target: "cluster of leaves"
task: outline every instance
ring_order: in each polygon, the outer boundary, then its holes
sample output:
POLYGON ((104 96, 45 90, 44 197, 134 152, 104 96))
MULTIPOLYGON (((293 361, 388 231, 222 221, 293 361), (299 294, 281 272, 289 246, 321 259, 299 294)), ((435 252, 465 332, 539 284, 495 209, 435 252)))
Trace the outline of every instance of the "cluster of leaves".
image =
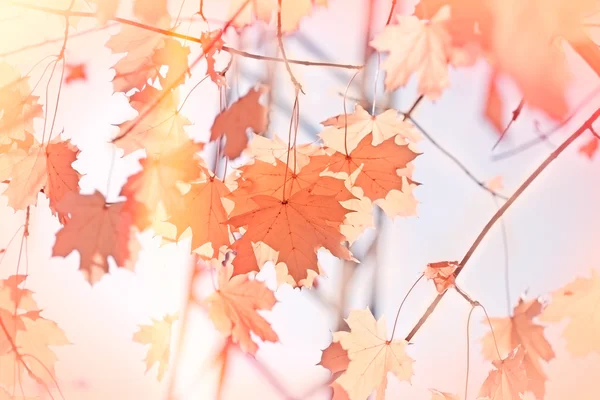
MULTIPOLYGON (((292 128, 289 141, 266 138, 269 111, 261 100, 269 88, 258 84, 215 117, 210 137, 220 157, 238 161, 235 168, 211 169, 201 155, 205 145, 192 139, 185 129, 192 123, 181 113, 180 87, 198 62, 206 61, 206 76, 223 91, 227 87, 226 69, 217 72, 215 57, 226 50, 222 30, 204 32, 197 41, 202 47, 202 55, 190 63, 191 46, 171 35, 173 20, 164 1, 136 0, 132 11, 140 23, 126 25, 105 44, 108 49, 123 56, 114 66, 113 90, 126 96, 137 117, 121 123, 112 143, 127 155, 142 152, 141 171, 128 177, 120 192, 122 200, 110 202, 98 191, 83 195, 79 189, 80 174, 72 165, 80 153, 75 146, 50 130, 34 133, 34 119, 42 117, 43 109, 25 77, 9 64, 0 64, 0 179, 8 185, 4 193, 13 210, 29 210, 43 194, 60 223, 52 256, 65 257, 77 251, 81 271, 92 285, 108 273, 110 257, 120 267, 133 270, 140 247, 137 233, 150 230, 167 243, 189 237, 192 251, 217 271, 217 290, 202 301, 217 329, 231 342, 252 355, 259 349, 257 340, 278 342, 278 335, 258 310, 271 310, 276 304, 275 294, 254 276, 269 262, 276 265, 278 283, 310 288, 322 273, 316 253, 323 248, 342 260, 354 260, 349 247, 373 222, 373 206, 377 205, 390 217, 416 215, 417 202, 412 191, 420 184, 412 179, 421 135, 405 116, 392 108, 374 116, 359 105, 352 111, 324 120, 319 144, 298 144, 292 128)), ((370 43, 375 50, 390 53, 383 65, 386 87, 390 92, 406 84, 411 76, 419 74, 418 94, 434 100, 449 86, 448 67, 469 66, 484 56, 493 68, 486 114, 497 129, 502 130, 502 105, 496 82, 501 73, 511 78, 522 91, 525 104, 558 119, 565 117, 568 74, 557 41, 583 41, 579 18, 593 7, 593 2, 552 1, 552 6, 514 0, 473 3, 466 0, 422 0, 412 16, 399 15, 370 43), (523 18, 540 29, 523 30, 523 18)), ((571 318, 564 335, 574 355, 600 350, 600 341, 588 327, 590 317, 596 325, 600 317, 594 306, 600 295, 599 278, 595 275, 588 279, 581 278, 556 292, 546 310, 540 300, 519 301, 511 317, 490 319, 493 332, 483 339, 483 354, 495 367, 479 392, 482 399, 517 399, 527 391, 542 399, 546 377, 541 366, 555 355, 535 317, 550 322, 571 318)), ((347 320, 349 332, 335 332, 332 343, 323 353, 321 364, 335 375, 332 385, 335 399, 365 399, 374 391, 384 399, 389 371, 400 380, 411 381, 413 371, 406 340, 388 337, 385 319, 376 320, 369 310, 353 310, 347 320)), ((68 344, 63 331, 42 316, 29 291, 20 287, 26 277, 17 274, 0 283, 0 365, 19 364, 16 376, 25 373, 46 385, 53 384, 55 355, 48 347, 68 344)), ((232 0, 230 25, 241 28, 257 20, 277 23, 279 36, 293 32, 314 7, 327 6, 327 0, 253 1, 232 0)), ((169 362, 172 325, 178 317, 169 315, 137 331, 133 340, 150 345, 146 368, 159 364, 158 379, 162 378, 169 362)), ((457 262, 430 263, 423 274, 434 282, 439 294, 456 287, 457 262)), ((101 25, 115 18, 119 3, 114 1, 97 1, 96 14, 101 25)), ((84 66, 71 65, 66 83, 87 79, 84 66)), ((433 399, 452 399, 458 396, 432 390, 433 399)), ((3 374, 0 385, 14 387, 14 377, 3 374)), ((79 2, 70 2, 69 12, 77 9, 79 2)))

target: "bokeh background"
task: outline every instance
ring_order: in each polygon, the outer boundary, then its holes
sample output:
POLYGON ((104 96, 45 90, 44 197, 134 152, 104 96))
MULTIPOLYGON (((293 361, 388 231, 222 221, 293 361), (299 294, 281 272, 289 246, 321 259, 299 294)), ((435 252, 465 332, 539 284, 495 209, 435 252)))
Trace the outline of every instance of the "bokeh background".
MULTIPOLYGON (((415 161, 414 179, 423 184, 415 191, 419 204, 417 217, 379 220, 377 236, 371 228, 358 243, 356 253, 362 255, 376 237, 375 251, 358 266, 342 291, 349 270, 328 254, 319 254, 327 277, 320 280, 319 295, 284 285, 275 292, 279 303, 267 315, 282 343, 261 345, 257 358, 265 371, 245 355, 236 352, 226 373, 224 399, 330 398, 326 388, 304 395, 328 380, 329 372, 316 364, 339 322, 341 292, 346 294, 345 310, 370 306, 378 317, 384 315, 390 330, 397 308, 405 294, 428 262, 460 259, 498 206, 496 201, 464 174, 460 168, 427 139, 418 144, 424 154, 415 161), (274 378, 288 395, 271 383, 274 378)), ((185 300, 191 262, 189 240, 164 246, 148 232, 142 235, 143 248, 134 272, 115 268, 92 288, 79 273, 77 252, 65 258, 51 258, 54 235, 60 227, 42 195, 32 212, 27 254, 28 285, 46 317, 59 323, 73 345, 57 348, 57 373, 66 399, 164 399, 171 376, 158 383, 155 368, 145 374, 145 346, 131 342, 138 325, 180 310, 185 300)), ((554 162, 517 201, 504 218, 509 247, 506 255, 499 224, 490 232, 457 283, 485 306, 491 317, 508 315, 505 287, 505 259, 508 255, 510 300, 513 307, 519 296, 544 296, 578 276, 587 276, 600 265, 600 173, 600 156, 590 160, 577 150, 589 138, 586 134, 554 162)), ((598 77, 571 50, 566 51, 575 76, 568 96, 576 115, 547 140, 508 158, 494 162, 491 157, 537 138, 538 132, 552 129, 558 124, 527 108, 497 149, 491 150, 498 137, 483 115, 488 67, 482 60, 470 68, 451 71, 451 86, 437 102, 424 101, 413 114, 416 121, 481 182, 502 175, 505 194, 511 194, 561 140, 574 131, 600 104, 598 77)), ((103 46, 111 35, 119 31, 118 23, 68 40, 66 55, 68 64, 85 63, 88 79, 63 86, 54 129, 82 149, 75 167, 82 173, 81 192, 102 191, 109 200, 116 200, 126 177, 137 170, 139 154, 124 158, 109 142, 118 132, 117 124, 135 116, 123 94, 113 94, 111 66, 120 58, 103 46)), ((410 345, 410 354, 416 361, 412 385, 389 378, 388 398, 430 399, 429 387, 463 396, 467 349, 467 317, 470 306, 456 294, 450 292, 410 345)), ((367 38, 381 31, 389 12, 390 0, 330 0, 330 5, 303 21, 299 32, 284 39, 289 58, 363 64, 367 38)), ((60 49, 64 18, 12 7, 8 0, 0 0, 0 59, 18 67, 23 74, 31 70, 30 84, 41 81, 34 93, 53 111, 61 75, 43 69, 60 49), (46 39, 60 39, 41 46, 14 51, 46 39)), ((224 341, 201 309, 193 309, 174 386, 179 399, 213 399, 219 374, 212 359, 224 341)), ((354 71, 314 67, 291 66, 307 94, 301 96, 301 142, 314 142, 322 121, 343 112, 341 95, 354 71)), ((547 399, 596 399, 600 362, 598 353, 575 359, 565 351, 560 323, 545 330, 557 356, 548 365, 547 399)), ((258 82, 269 82, 274 86, 269 135, 287 134, 294 91, 283 66, 237 58, 229 78, 231 100, 258 82)), ((370 103, 376 92, 379 105, 406 111, 416 98, 416 81, 391 96, 382 91, 383 73, 376 82, 377 56, 367 58, 370 67, 357 78, 347 95, 370 103)), ((192 93, 181 112, 195 124, 187 130, 197 140, 207 140, 212 120, 219 110, 219 92, 209 80, 192 93)), ((24 213, 9 209, 5 197, 0 197, 0 247, 8 246, 0 268, 2 279, 16 272, 20 240, 7 244, 24 221, 24 213)), ((481 311, 475 311, 470 330, 469 398, 474 398, 492 365, 481 357, 481 338, 487 330, 481 311)), ((233 47, 267 55, 278 54, 274 27, 260 24, 241 33, 227 32, 226 41, 233 47)), ((436 294, 432 284, 421 282, 403 307, 398 326, 399 335, 406 335, 436 294)), ((170 0, 171 16, 182 12, 177 31, 197 36, 208 27, 198 16, 189 19, 198 9, 198 0, 170 0)), ((228 17, 229 1, 205 0, 205 12, 213 29, 228 17)), ((501 85, 507 122, 521 97, 509 81, 501 85)), ((181 90, 184 95, 205 75, 201 64, 181 90)), ((97 28, 95 19, 81 19, 71 33, 97 28)), ((64 10, 69 4, 65 0, 31 1, 64 10)), ((267 267, 259 276, 275 289, 274 271, 267 267)), ((118 16, 132 18, 130 2, 122 1, 118 16)), ((398 12, 410 13, 414 2, 399 2, 398 12)), ((200 295, 210 293, 210 284, 195 288, 200 295)), ((200 52, 197 45, 192 45, 191 59, 200 52)), ((174 338, 178 337, 179 324, 175 324, 174 338)), ((44 121, 36 120, 38 133, 44 121)))

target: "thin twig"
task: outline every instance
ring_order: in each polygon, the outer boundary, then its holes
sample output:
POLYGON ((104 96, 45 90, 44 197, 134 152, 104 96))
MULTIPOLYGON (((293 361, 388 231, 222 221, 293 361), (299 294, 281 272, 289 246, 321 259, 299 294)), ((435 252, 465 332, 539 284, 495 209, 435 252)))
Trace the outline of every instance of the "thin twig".
POLYGON ((50 390, 47 384, 39 377, 35 374, 23 359, 21 355, 18 351, 15 343, 6 326, 0 317, 0 326, 10 345, 12 350, 15 354, 15 358, 20 362, 31 377, 44 386, 46 390, 52 399, 54 399, 50 390))
POLYGON ((424 276, 425 275, 421 274, 418 279, 414 282, 401 302, 399 307, 398 308, 393 326, 392 332, 389 340, 393 340, 396 329, 397 323, 399 319, 400 312, 405 302, 409 296, 412 291, 424 276))
MULTIPOLYGON (((306 66, 339 68, 343 69, 358 70, 362 69, 364 65, 343 64, 337 63, 302 60, 291 59, 287 59, 288 64, 293 64, 306 66)), ((265 61, 272 61, 282 63, 286 61, 282 58, 268 56, 255 54, 233 48, 229 46, 225 45, 221 49, 227 52, 247 58, 265 61)))
POLYGON ((470 361, 470 322, 473 311, 477 308, 473 306, 470 310, 468 315, 467 322, 466 340, 467 344, 466 359, 466 371, 464 391, 464 399, 466 400, 468 397, 468 385, 469 381, 470 361))
POLYGON ((507 197, 489 188, 484 182, 477 179, 465 165, 452 154, 438 143, 432 136, 428 134, 424 128, 412 117, 407 117, 422 133, 434 146, 448 158, 452 161, 474 182, 480 187, 491 194, 495 197, 505 200, 507 200, 507 197))
POLYGON ((514 148, 501 153, 496 154, 491 157, 492 161, 497 161, 511 157, 521 153, 539 144, 547 141, 547 139, 556 133, 569 122, 590 102, 600 93, 600 86, 597 86, 576 106, 571 114, 565 119, 548 131, 547 132, 543 132, 535 138, 514 148))
MULTIPOLYGON (((60 37, 46 40, 19 48, 14 50, 8 51, 0 54, 0 58, 15 55, 26 51, 31 50, 51 44, 63 41, 64 36, 60 37)), ((86 30, 79 32, 74 33, 70 35, 70 39, 83 36, 88 34, 102 31, 112 27, 117 26, 117 23, 112 23, 100 27, 96 27, 86 30)))
MULTIPOLYGON (((116 17, 111 20, 119 23, 162 34, 171 37, 185 40, 196 43, 203 44, 203 41, 199 38, 160 28, 124 18, 116 17)), ((9 0, 13 5, 28 9, 44 12, 56 15, 89 18, 97 18, 96 14, 92 12, 70 11, 61 10, 29 4, 23 4, 15 2, 9 0)), ((287 63, 313 67, 326 67, 346 69, 362 69, 364 65, 359 65, 305 60, 287 59, 287 63)), ((240 50, 225 45, 220 48, 224 51, 244 57, 258 60, 279 62, 280 63, 285 63, 286 59, 255 54, 240 50)), ((39 47, 44 44, 34 45, 39 47)), ((50 42, 59 40, 52 39, 50 42)), ((0 56, 6 55, 2 53, 0 56)))
MULTIPOLYGON (((495 224, 521 195, 550 164, 584 132, 589 129, 600 115, 600 107, 568 138, 541 163, 538 167, 523 183, 504 204, 500 207, 483 228, 460 262, 460 266, 455 272, 455 276, 459 275, 489 232, 495 224)), ((410 341, 427 320, 444 296, 445 292, 436 297, 416 324, 406 337, 406 341, 410 341)))

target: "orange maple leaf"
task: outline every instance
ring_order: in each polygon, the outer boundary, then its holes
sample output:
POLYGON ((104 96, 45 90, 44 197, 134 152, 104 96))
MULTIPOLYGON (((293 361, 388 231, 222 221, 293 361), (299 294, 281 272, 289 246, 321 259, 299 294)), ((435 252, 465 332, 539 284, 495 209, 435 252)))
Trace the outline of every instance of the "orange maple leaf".
MULTIPOLYGON (((60 256, 65 257, 77 249, 80 255, 80 269, 90 283, 96 283, 108 270, 108 257, 112 256, 118 266, 125 266, 131 255, 130 242, 134 234, 132 229, 133 217, 125 208, 125 202, 107 204, 104 197, 100 192, 97 191, 90 195, 82 195, 69 192, 57 206, 58 212, 70 215, 71 219, 56 235, 56 241, 53 248, 53 256, 60 256)), ((138 209, 142 209, 144 205, 138 205, 138 209)))
POLYGON ((15 67, 1 61, 0 66, 0 145, 7 145, 15 141, 22 142, 26 142, 28 138, 32 138, 33 128, 33 119, 42 116, 42 107, 38 102, 38 96, 32 96, 32 90, 28 82, 28 77, 23 77, 15 67))
POLYGON ((184 83, 187 75, 189 75, 188 57, 190 53, 190 47, 182 45, 181 41, 171 38, 166 38, 163 46, 155 50, 152 57, 152 61, 157 65, 164 65, 168 66, 168 70, 163 78, 162 76, 159 77, 162 88, 171 88, 184 83))
POLYGON ((268 195, 274 197, 282 197, 285 188, 285 197, 288 198, 302 189, 307 189, 311 194, 329 196, 334 196, 339 202, 355 198, 345 185, 343 180, 321 175, 323 167, 320 162, 309 163, 297 172, 292 171, 284 162, 276 159, 275 165, 255 159, 253 164, 246 165, 239 168, 240 176, 236 181, 239 187, 228 196, 234 201, 235 206, 230 215, 232 217, 256 209, 256 204, 252 201, 252 197, 258 195, 268 195))
POLYGON ((505 359, 499 360, 494 360, 493 364, 496 369, 491 371, 482 386, 479 393, 479 397, 491 400, 520 400, 527 389, 527 376, 523 362, 525 351, 520 347, 516 347, 505 359))
POLYGON ((203 32, 201 34, 200 39, 207 64, 207 74, 218 87, 223 87, 226 83, 226 79, 223 73, 216 71, 215 67, 216 61, 214 56, 222 50, 224 43, 220 29, 215 31, 203 32))
POLYGON ((452 262, 444 261, 445 262, 428 263, 423 275, 434 282, 436 289, 440 294, 444 292, 448 289, 455 286, 455 277, 454 273, 459 266, 457 261, 452 262))
POLYGON ((125 151, 125 155, 140 149, 145 149, 148 155, 156 155, 170 152, 187 143, 190 139, 184 128, 192 123, 178 111, 179 101, 177 90, 169 92, 157 105, 152 108, 153 101, 163 93, 151 86, 146 86, 142 91, 136 93, 130 97, 130 105, 140 114, 132 120, 120 124, 120 134, 114 139, 114 143, 125 151))
POLYGON ((351 259, 351 255, 348 249, 341 244, 345 239, 338 229, 348 211, 334 197, 311 194, 308 188, 297 192, 288 199, 284 200, 270 196, 260 195, 251 198, 258 205, 257 209, 232 218, 227 222, 236 228, 247 226, 247 230, 244 235, 252 242, 263 242, 278 252, 278 261, 283 262, 287 265, 289 273, 297 283, 302 279, 307 277, 307 270, 318 271, 316 252, 321 247, 328 249, 334 256, 345 259, 351 259))
MULTIPOLYGON (((37 204, 37 196, 42 190, 49 199, 51 209, 63 224, 66 220, 66 215, 58 211, 57 205, 69 191, 78 193, 80 175, 72 166, 80 151, 68 141, 54 140, 42 147, 37 141, 27 152, 20 149, 12 149, 12 158, 13 164, 9 173, 11 180, 7 189, 4 193, 8 198, 8 204, 15 209, 24 209, 29 206, 37 204)), ((0 160, 0 168, 4 164, 0 160)))
POLYGON ((415 143, 422 139, 422 135, 418 131, 414 125, 407 121, 402 120, 398 118, 398 111, 393 109, 389 109, 376 116, 372 115, 359 105, 356 105, 354 113, 348 114, 346 118, 344 114, 330 118, 320 123, 326 127, 319 135, 328 146, 342 153, 353 151, 365 136, 371 134, 372 145, 376 146, 380 144, 384 141, 393 137, 399 137, 397 143, 402 144, 411 143, 415 143), (346 140, 340 140, 346 136, 346 140))
POLYGON ((26 371, 32 373, 34 379, 40 383, 51 386, 56 382, 55 366, 57 358, 51 347, 71 344, 63 331, 55 322, 44 318, 40 315, 41 311, 33 298, 33 291, 19 287, 24 285, 26 275, 15 275, 0 281, 0 351, 0 384, 11 389, 26 371))
MULTIPOLYGON (((521 298, 515 307, 512 316, 507 318, 490 318, 490 322, 494 335, 490 331, 483 339, 482 349, 484 357, 489 360, 497 359, 496 344, 501 354, 507 354, 520 345, 525 352, 523 359, 523 364, 527 374, 527 390, 533 393, 540 399, 544 397, 544 385, 547 378, 542 367, 542 361, 550 361, 555 355, 550 344, 543 334, 544 328, 534 323, 532 319, 536 317, 542 312, 542 304, 536 299, 526 302, 521 298)), ((487 319, 483 322, 488 323, 487 319)))
POLYGON ((592 270, 591 277, 587 278, 580 277, 552 293, 552 300, 542 313, 540 319, 545 322, 557 322, 567 318, 569 320, 563 334, 566 340, 566 349, 575 356, 584 356, 591 352, 600 352, 600 336, 596 333, 600 332, 600 277, 596 271, 592 270))
MULTIPOLYGON (((292 1, 286 0, 282 2, 281 19, 281 24, 282 32, 289 33, 298 29, 301 19, 311 13, 313 6, 327 6, 328 0, 294 0, 292 1)), ((269 23, 274 17, 278 9, 278 0, 252 0, 233 21, 234 26, 239 27, 243 27, 250 24, 256 19, 269 23)), ((244 0, 232 0, 230 7, 230 15, 232 16, 247 2, 244 0)))
POLYGON ((351 400, 363 400, 369 397, 373 391, 377 390, 377 399, 384 399, 388 372, 392 373, 400 380, 410 381, 413 374, 412 364, 414 360, 407 355, 406 350, 408 343, 402 339, 388 339, 385 319, 375 320, 369 309, 364 310, 352 310, 346 320, 351 332, 334 332, 334 337, 347 352, 350 361, 346 370, 336 381, 346 392, 351 400))
POLYGON ((178 318, 177 314, 173 315, 167 315, 161 320, 152 319, 152 325, 139 325, 140 329, 133 336, 133 341, 150 346, 146 358, 146 373, 156 364, 158 364, 158 369, 157 380, 162 380, 169 364, 172 327, 173 324, 178 318))
POLYGON ((183 207, 174 210, 169 222, 173 223, 177 229, 177 240, 189 226, 192 231, 192 250, 197 250, 204 246, 211 246, 205 251, 201 250, 201 254, 213 259, 217 256, 221 246, 228 246, 231 242, 229 230, 225 223, 229 217, 222 201, 230 192, 226 185, 217 177, 211 174, 208 170, 204 170, 206 177, 191 184, 191 188, 183 197, 183 207))
POLYGON ((79 193, 79 185, 80 175, 72 166, 73 162, 76 161, 79 151, 70 141, 52 141, 46 145, 46 158, 47 180, 46 184, 44 188, 44 192, 49 199, 49 205, 54 214, 58 215, 59 220, 64 224, 67 220, 67 216, 59 211, 57 207, 67 193, 72 192, 79 193))
POLYGON ((482 2, 471 0, 452 0, 440 1, 427 1, 428 5, 425 9, 436 10, 448 4, 451 9, 451 18, 448 22, 454 43, 459 46, 475 44, 481 46, 494 70, 493 77, 497 73, 504 73, 511 77, 523 93, 525 104, 540 109, 554 119, 563 119, 568 111, 568 105, 565 98, 565 91, 570 80, 569 71, 559 38, 567 39, 571 44, 595 47, 586 35, 583 25, 584 18, 598 6, 594 0, 571 1, 565 0, 536 0, 524 2, 516 0, 482 2))
POLYGON ((258 345, 252 340, 251 332, 264 341, 277 342, 279 338, 270 325, 256 310, 271 310, 276 302, 273 292, 266 287, 264 283, 256 280, 250 280, 247 275, 232 276, 233 267, 228 264, 218 269, 218 277, 219 289, 205 300, 209 306, 209 315, 218 330, 223 334, 231 337, 234 342, 239 344, 242 350, 254 355, 258 349, 258 345))
MULTIPOLYGON (((398 145, 393 137, 386 140, 376 146, 371 145, 372 139, 368 134, 358 144, 355 149, 347 155, 341 152, 336 152, 330 156, 319 156, 315 157, 330 171, 334 173, 344 173, 346 177, 350 177, 355 171, 360 170, 352 184, 359 187, 364 191, 364 195, 373 201, 384 198, 393 190, 402 191, 404 187, 402 178, 397 171, 408 168, 410 163, 419 155, 411 150, 408 145, 398 145)), ((324 143, 329 147, 329 142, 324 143)))
MULTIPOLYGON (((134 208, 139 203, 144 204, 147 210, 156 210, 161 204, 169 217, 175 211, 185 208, 182 192, 177 183, 188 183, 203 176, 199 162, 199 158, 196 154, 202 146, 188 141, 181 146, 171 151, 156 155, 151 155, 147 158, 140 160, 142 170, 128 178, 121 191, 122 195, 133 201, 134 208)), ((143 228, 136 220, 136 226, 143 228)))
POLYGON ((350 364, 350 359, 348 356, 348 351, 343 348, 339 342, 334 341, 325 349, 322 352, 321 360, 318 365, 320 365, 329 370, 333 374, 345 371, 348 367, 349 362, 350 364))
POLYGON ((251 89, 243 96, 216 117, 211 129, 211 141, 217 140, 224 135, 226 138, 224 153, 228 158, 233 159, 239 157, 248 144, 247 130, 250 129, 255 133, 262 133, 267 129, 268 123, 268 108, 259 103, 259 99, 268 89, 263 86, 251 89))
MULTIPOLYGON (((149 80, 153 80, 159 76, 160 66, 155 65, 153 58, 154 51, 164 45, 165 41, 165 36, 160 33, 155 32, 128 25, 121 25, 120 32, 112 36, 107 42, 105 46, 110 49, 113 53, 127 53, 124 57, 119 60, 113 67, 116 73, 113 79, 113 87, 115 92, 122 92, 126 93, 135 88, 142 90, 149 80)), ((152 24, 152 25, 162 29, 169 29, 170 17, 165 17, 160 20, 152 24)))

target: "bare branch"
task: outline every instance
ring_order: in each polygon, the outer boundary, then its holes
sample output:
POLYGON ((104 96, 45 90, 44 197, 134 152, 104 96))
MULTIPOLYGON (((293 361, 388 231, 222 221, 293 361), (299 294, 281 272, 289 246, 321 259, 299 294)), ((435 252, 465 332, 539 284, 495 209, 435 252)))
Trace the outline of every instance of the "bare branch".
MULTIPOLYGON (((541 163, 538 167, 513 194, 502 207, 500 207, 487 223, 472 244, 461 261, 458 268, 455 272, 455 276, 459 275, 489 232, 495 224, 521 195, 552 162, 581 135, 588 130, 600 115, 600 107, 568 138, 541 163)), ((431 315, 445 294, 439 294, 430 305, 414 327, 407 336, 405 340, 410 341, 431 315)))

